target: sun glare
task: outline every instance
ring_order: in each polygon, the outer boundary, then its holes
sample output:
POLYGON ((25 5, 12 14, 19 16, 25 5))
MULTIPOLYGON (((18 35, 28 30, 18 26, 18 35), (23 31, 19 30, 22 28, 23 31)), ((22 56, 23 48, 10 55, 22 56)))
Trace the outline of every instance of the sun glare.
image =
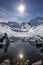
POLYGON ((19 12, 22 13, 23 13, 25 9, 24 5, 21 4, 18 8, 19 12))
POLYGON ((21 54, 18 56, 22 59, 23 58, 23 54, 21 54))

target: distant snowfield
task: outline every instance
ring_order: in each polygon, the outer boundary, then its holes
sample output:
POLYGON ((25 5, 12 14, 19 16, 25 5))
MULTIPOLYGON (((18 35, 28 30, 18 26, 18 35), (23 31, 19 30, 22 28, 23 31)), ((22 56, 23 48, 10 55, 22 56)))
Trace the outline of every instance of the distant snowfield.
POLYGON ((21 37, 31 37, 36 35, 40 35, 43 36, 43 25, 40 25, 36 27, 29 28, 25 29, 20 29, 23 31, 27 31, 25 32, 21 32, 17 31, 19 32, 12 31, 12 29, 10 27, 6 26, 1 26, 0 24, 0 34, 2 34, 6 32, 10 38, 10 36, 21 37))

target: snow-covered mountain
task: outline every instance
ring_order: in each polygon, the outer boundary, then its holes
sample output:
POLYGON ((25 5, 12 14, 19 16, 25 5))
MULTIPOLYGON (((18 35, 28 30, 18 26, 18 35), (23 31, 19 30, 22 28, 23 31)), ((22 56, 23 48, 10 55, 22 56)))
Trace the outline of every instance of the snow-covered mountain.
POLYGON ((41 24, 43 24, 43 17, 38 17, 34 19, 33 19, 27 23, 31 26, 37 26, 41 24))
POLYGON ((1 27, 2 26, 6 26, 11 28, 11 30, 18 32, 24 32, 28 31, 28 30, 30 27, 30 25, 26 24, 27 25, 22 25, 22 23, 16 22, 10 22, 6 23, 4 22, 0 22, 1 27))
POLYGON ((11 22, 13 21, 7 23, 5 22, 0 22, 1 25, 3 26, 8 25, 9 27, 16 28, 21 28, 20 23, 18 22, 11 22))
POLYGON ((42 36, 43 38, 43 17, 38 17, 34 19, 27 23, 25 22, 21 23, 17 22, 10 22, 6 23, 4 22, 0 22, 0 34, 7 32, 9 36, 22 37, 32 37, 38 35, 42 36))

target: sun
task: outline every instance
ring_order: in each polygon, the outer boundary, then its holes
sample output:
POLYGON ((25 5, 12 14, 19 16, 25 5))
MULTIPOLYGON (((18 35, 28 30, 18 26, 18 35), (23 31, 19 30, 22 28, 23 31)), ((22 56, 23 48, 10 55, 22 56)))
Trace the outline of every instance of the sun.
POLYGON ((24 5, 22 4, 18 7, 18 11, 21 13, 23 13, 25 9, 24 5))

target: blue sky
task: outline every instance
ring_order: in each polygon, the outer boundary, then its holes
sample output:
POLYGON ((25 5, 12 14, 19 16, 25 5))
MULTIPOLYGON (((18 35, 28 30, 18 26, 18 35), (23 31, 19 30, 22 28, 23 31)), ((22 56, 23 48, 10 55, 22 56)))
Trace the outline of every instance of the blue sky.
POLYGON ((0 0, 0 22, 3 21, 14 21, 23 22, 27 22, 32 19, 39 16, 42 17, 43 17, 43 0, 22 0, 22 3, 25 7, 25 11, 23 15, 22 15, 18 12, 17 8, 19 5, 20 3, 21 5, 21 0, 0 0))

